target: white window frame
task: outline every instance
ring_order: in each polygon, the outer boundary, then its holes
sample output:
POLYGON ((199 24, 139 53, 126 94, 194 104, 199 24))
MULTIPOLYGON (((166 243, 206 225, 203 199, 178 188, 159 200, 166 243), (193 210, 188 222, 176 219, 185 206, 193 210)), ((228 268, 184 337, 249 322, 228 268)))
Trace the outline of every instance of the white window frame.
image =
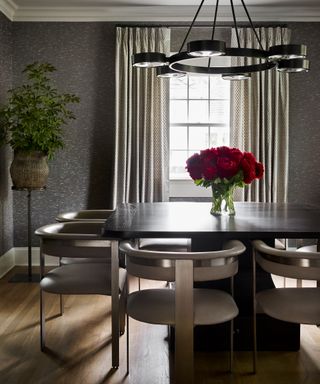
MULTIPOLYGON (((170 178, 169 183, 169 196, 174 198, 175 197, 210 197, 212 194, 210 188, 201 188, 195 185, 191 178, 187 179, 170 178)), ((171 123, 170 121, 170 126, 187 126, 188 128, 194 126, 203 126, 210 127, 225 127, 229 124, 213 123, 208 122, 204 123, 171 123)), ((208 93, 209 99, 196 99, 207 101, 209 104, 211 100, 218 100, 220 99, 210 97, 210 84, 208 93)), ((194 100, 189 98, 189 88, 187 94, 187 98, 182 100, 194 100)), ((230 86, 229 82, 225 83, 230 86)), ((230 97, 229 99, 229 105, 230 103, 230 97)), ((188 111, 188 117, 189 115, 189 109, 188 111)), ((230 111, 229 114, 230 117, 230 111)), ((229 140, 230 143, 230 137, 229 140)), ((229 145, 229 143, 226 144, 229 145)), ((171 153, 171 147, 170 150, 171 153)))

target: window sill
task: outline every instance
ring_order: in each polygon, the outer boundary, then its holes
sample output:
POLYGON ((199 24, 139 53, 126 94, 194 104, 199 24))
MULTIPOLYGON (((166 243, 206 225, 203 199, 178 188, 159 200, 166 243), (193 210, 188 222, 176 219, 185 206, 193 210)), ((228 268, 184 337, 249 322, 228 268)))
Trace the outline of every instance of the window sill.
POLYGON ((195 197, 193 198, 205 197, 203 198, 211 197, 211 189, 198 186, 194 184, 193 180, 189 179, 170 179, 169 186, 169 194, 170 198, 173 197, 195 197))

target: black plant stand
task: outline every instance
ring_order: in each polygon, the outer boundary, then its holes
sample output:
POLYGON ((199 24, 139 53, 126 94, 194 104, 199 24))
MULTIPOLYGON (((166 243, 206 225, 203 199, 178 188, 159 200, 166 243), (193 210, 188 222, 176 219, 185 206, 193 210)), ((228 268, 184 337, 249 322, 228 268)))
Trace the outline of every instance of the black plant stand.
POLYGON ((19 188, 13 186, 11 190, 20 191, 27 191, 27 229, 28 233, 27 237, 28 241, 28 274, 17 274, 12 277, 9 281, 14 283, 21 282, 40 282, 40 275, 32 273, 32 235, 31 212, 31 191, 42 191, 46 189, 46 187, 40 188, 19 188))

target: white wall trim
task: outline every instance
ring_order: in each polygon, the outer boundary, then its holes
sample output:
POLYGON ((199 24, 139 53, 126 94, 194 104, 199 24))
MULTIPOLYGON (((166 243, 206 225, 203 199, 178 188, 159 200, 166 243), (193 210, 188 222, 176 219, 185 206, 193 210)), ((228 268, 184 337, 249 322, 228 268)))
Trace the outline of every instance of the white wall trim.
POLYGON ((0 257, 0 279, 7 273, 15 266, 15 253, 14 248, 12 248, 0 257))
MULTIPOLYGON (((15 266, 28 266, 28 247, 16 247, 12 248, 0 257, 0 279, 7 273, 15 266)), ((32 266, 40 266, 40 247, 32 247, 32 266)), ((46 256, 45 261, 45 265, 50 266, 58 266, 59 264, 58 258, 49 256, 46 256)))
MULTIPOLYGON (((28 6, 22 6, 18 7, 13 0, 0 0, 0 9, 11 21, 56 21, 75 22, 79 21, 86 22, 102 21, 131 22, 159 22, 182 21, 187 23, 191 22, 196 10, 196 6, 172 6, 168 5, 164 6, 104 6, 97 7, 87 6, 40 6, 36 7, 28 6)), ((275 22, 298 21, 316 22, 320 20, 320 7, 292 6, 261 6, 250 6, 249 11, 254 22, 271 21, 275 22)), ((221 5, 219 8, 219 21, 231 21, 232 17, 229 5, 225 6, 221 5)), ((212 21, 212 6, 208 5, 203 7, 198 19, 200 21, 212 21)), ((241 6, 235 6, 238 21, 248 21, 241 6)))
MULTIPOLYGON (((14 247, 15 255, 15 266, 24 266, 28 265, 28 248, 26 247, 16 247, 15 249, 14 247)), ((32 265, 35 266, 39 266, 40 264, 40 248, 38 247, 32 247, 32 265)), ((55 266, 59 265, 58 259, 59 258, 50 256, 46 256, 45 259, 45 265, 51 266, 55 266)))
POLYGON ((0 0, 0 10, 9 20, 13 21, 15 13, 17 9, 17 7, 13 0, 0 0))

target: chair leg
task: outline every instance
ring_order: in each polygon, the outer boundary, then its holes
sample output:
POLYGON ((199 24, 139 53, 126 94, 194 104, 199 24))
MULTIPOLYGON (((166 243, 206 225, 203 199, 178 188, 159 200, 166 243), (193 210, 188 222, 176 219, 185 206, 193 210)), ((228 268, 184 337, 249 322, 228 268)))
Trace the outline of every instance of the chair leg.
POLYGON ((257 371, 257 334, 256 317, 256 312, 254 309, 253 320, 253 341, 254 345, 253 352, 253 373, 256 373, 257 371))
POLYGON ((138 289, 140 292, 141 288, 141 281, 139 277, 138 279, 138 289))
MULTIPOLYGON (((234 348, 234 321, 233 318, 230 322, 230 352, 229 369, 232 374, 233 371, 233 366, 234 352, 233 354, 234 348)), ((230 289, 232 297, 234 297, 234 279, 233 275, 230 279, 230 289)))
POLYGON ((255 251, 253 248, 253 259, 252 257, 253 263, 253 373, 255 374, 257 371, 257 334, 256 313, 256 266, 255 255, 255 251))
POLYGON ((120 335, 122 335, 125 333, 126 309, 127 296, 128 292, 127 279, 122 290, 120 297, 119 308, 119 319, 120 335))
POLYGON ((234 351, 234 321, 233 318, 230 322, 230 356, 229 367, 230 373, 233 373, 233 369, 234 351))
POLYGON ((40 345, 41 351, 44 351, 45 347, 45 309, 44 296, 44 292, 41 288, 40 293, 40 345))
POLYGON ((60 296, 60 316, 62 316, 64 312, 64 298, 62 294, 58 295, 60 296))
POLYGON ((127 341, 126 339, 127 343, 127 374, 129 374, 129 318, 128 314, 126 314, 127 330, 127 341))

